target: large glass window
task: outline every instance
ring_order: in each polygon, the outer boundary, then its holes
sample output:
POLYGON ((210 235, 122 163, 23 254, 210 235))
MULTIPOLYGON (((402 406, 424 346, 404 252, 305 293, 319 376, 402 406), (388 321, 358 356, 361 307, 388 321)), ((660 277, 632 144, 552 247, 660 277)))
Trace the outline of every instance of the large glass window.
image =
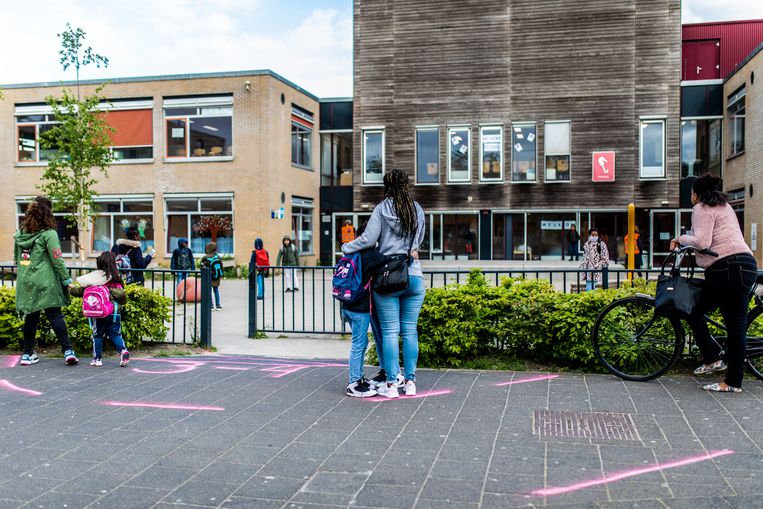
POLYGON ((363 182, 367 184, 378 183, 382 183, 385 169, 384 152, 384 130, 367 130, 362 132, 363 142, 362 151, 363 149, 363 182))
POLYGON ((452 214, 442 214, 442 233, 443 237, 442 244, 443 247, 442 258, 448 260, 475 260, 479 258, 479 215, 452 214))
POLYGON ((55 149, 45 149, 41 147, 40 140, 43 134, 57 124, 52 113, 51 114, 29 115, 16 115, 17 142, 17 162, 22 163, 35 163, 49 161, 55 152, 55 149))
POLYGON ((233 156, 232 112, 232 96, 219 97, 179 99, 165 99, 164 106, 166 153, 166 157, 171 159, 222 158, 229 158, 233 156))
POLYGON ((642 179, 665 178, 665 120, 661 119, 656 120, 641 120, 640 133, 640 149, 641 157, 640 176, 642 179))
POLYGON ((545 182, 570 181, 570 122, 546 122, 545 125, 545 182))
POLYGON ((503 150, 503 131, 501 126, 484 126, 480 128, 480 155, 481 167, 480 180, 484 182, 496 181, 499 182, 503 179, 503 160, 502 156, 503 150))
POLYGON ((517 182, 535 182, 537 179, 536 167, 537 163, 537 157, 536 124, 512 124, 512 181, 517 182))
POLYGON ((353 177, 352 172, 353 167, 352 158, 352 132, 342 132, 340 133, 323 133, 320 135, 322 143, 321 154, 321 185, 328 186, 351 186, 353 177))
POLYGON ((745 149, 745 87, 743 87, 728 98, 727 112, 729 117, 729 157, 741 154, 745 149))
MULTIPOLYGON (((70 220, 72 216, 70 212, 54 212, 54 216, 57 224, 56 228, 62 251, 65 257, 74 257, 78 255, 79 249, 77 242, 78 231, 76 225, 70 220)), ((28 199, 17 199, 16 206, 16 211, 17 229, 21 224, 30 202, 28 199)))
POLYGON ((416 180, 418 184, 435 184, 439 183, 439 132, 438 128, 418 128, 416 131, 416 180))
POLYGON ((470 141, 471 129, 467 127, 450 127, 448 131, 449 148, 448 153, 448 178, 449 182, 469 182, 471 178, 470 170, 471 164, 470 141))
POLYGON ((557 213, 527 213, 527 245, 515 251, 515 255, 526 255, 526 260, 561 260, 566 245, 565 234, 572 224, 576 223, 577 217, 575 212, 557 213))
POLYGON ((304 198, 292 197, 292 238, 294 238, 299 251, 301 255, 310 255, 314 253, 313 230, 313 213, 314 209, 313 200, 304 198))
POLYGON ((305 109, 292 105, 291 142, 291 160, 294 165, 306 168, 311 168, 312 134, 314 125, 313 114, 305 109))
POLYGON ((154 243, 153 197, 106 197, 102 196, 97 199, 98 214, 92 232, 91 247, 94 252, 109 251, 119 238, 126 238, 128 230, 132 229, 138 232, 143 251, 154 243))
POLYGON ((179 238, 190 239, 190 247, 194 253, 204 253, 205 246, 210 242, 217 242, 217 252, 223 255, 232 255, 234 250, 233 200, 231 195, 201 195, 197 196, 165 197, 165 216, 167 227, 167 239, 166 250, 168 255, 177 247, 179 238))
POLYGON ((681 178, 699 176, 708 171, 720 177, 721 171, 721 119, 700 119, 698 120, 682 120, 681 125, 681 178))
MULTIPOLYGON (((116 161, 140 160, 141 159, 153 159, 153 109, 120 109, 108 110, 105 116, 105 120, 115 131, 107 133, 112 143, 112 150, 116 161)), ((118 107, 125 107, 120 103, 113 103, 118 107)))

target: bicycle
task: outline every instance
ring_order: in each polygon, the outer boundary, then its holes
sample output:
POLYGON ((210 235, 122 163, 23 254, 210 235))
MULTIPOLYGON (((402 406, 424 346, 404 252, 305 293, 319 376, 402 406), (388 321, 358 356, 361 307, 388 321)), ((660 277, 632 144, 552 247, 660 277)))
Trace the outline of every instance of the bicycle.
MULTIPOLYGON (((687 347, 685 331, 679 318, 655 314, 655 298, 650 295, 638 293, 633 296, 616 300, 602 310, 595 321, 592 332, 592 342, 596 356, 609 372, 623 379, 633 381, 647 381, 655 379, 670 370, 687 347)), ((748 306, 747 327, 746 366, 756 378, 763 380, 763 271, 758 271, 757 279, 752 289, 748 306)), ((708 250, 699 250, 689 246, 675 248, 662 264, 663 275, 670 259, 672 273, 680 273, 684 257, 696 253, 718 255, 708 250)), ((711 338, 721 349, 721 356, 725 353, 726 336, 716 336, 711 333, 711 338)), ((706 315, 705 319, 710 327, 726 331, 724 325, 706 315)), ((688 276, 693 278, 694 268, 693 263, 688 270, 688 276)))

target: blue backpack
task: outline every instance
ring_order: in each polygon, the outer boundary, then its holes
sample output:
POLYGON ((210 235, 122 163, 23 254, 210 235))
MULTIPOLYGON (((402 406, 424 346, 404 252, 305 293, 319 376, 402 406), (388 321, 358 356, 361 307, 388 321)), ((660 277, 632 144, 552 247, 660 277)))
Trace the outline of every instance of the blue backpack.
POLYGON ((332 280, 332 296, 337 300, 344 303, 351 303, 356 301, 363 296, 367 289, 363 284, 362 276, 361 255, 359 252, 341 258, 335 267, 334 274, 332 280))

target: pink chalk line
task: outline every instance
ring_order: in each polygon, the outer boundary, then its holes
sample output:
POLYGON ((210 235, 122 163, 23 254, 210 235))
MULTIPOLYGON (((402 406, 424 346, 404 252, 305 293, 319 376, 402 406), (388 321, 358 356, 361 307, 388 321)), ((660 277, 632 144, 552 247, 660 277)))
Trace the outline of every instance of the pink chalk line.
POLYGON ((111 406, 134 407, 143 407, 165 409, 194 410, 224 411, 224 408, 216 406, 208 406, 186 405, 180 404, 160 403, 138 402, 105 401, 100 403, 101 404, 111 406))
POLYGON ((602 478, 578 483, 566 486, 534 490, 531 494, 537 496, 545 496, 562 494, 604 484, 608 484, 616 481, 635 476, 664 470, 688 465, 716 458, 722 456, 733 454, 735 452, 724 448, 725 450, 711 451, 701 455, 643 468, 635 469, 607 476, 602 478))
POLYGON ((238 371, 246 371, 249 369, 247 368, 242 367, 222 366, 214 366, 215 369, 225 370, 238 371))
POLYGON ((17 392, 34 396, 39 396, 44 393, 32 390, 19 387, 13 384, 8 381, 3 379, 4 380, 0 380, 0 387, 4 388, 10 391, 17 392))
POLYGON ((516 384, 532 382, 539 381, 554 379, 559 377, 559 375, 543 375, 534 377, 515 380, 499 383, 495 386, 504 386, 516 384))
MULTIPOLYGON (((400 395, 399 399, 415 399, 448 394, 452 393, 452 390, 440 390, 436 391, 425 391, 418 394, 414 396, 400 395)), ((391 401, 392 399, 381 396, 374 396, 369 398, 362 398, 363 400, 368 401, 376 402, 385 401, 391 401)))
POLYGON ((9 368, 15 367, 18 363, 21 357, 20 355, 11 355, 6 358, 6 363, 5 361, 4 367, 9 368))

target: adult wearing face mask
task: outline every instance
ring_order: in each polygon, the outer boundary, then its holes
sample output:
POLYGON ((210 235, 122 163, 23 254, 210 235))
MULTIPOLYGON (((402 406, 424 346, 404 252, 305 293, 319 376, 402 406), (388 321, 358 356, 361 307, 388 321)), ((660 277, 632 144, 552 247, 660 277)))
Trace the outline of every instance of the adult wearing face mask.
MULTIPOLYGON (((589 231, 589 237, 584 246, 583 260, 580 266, 583 269, 590 269, 599 270, 608 265, 609 259, 609 254, 607 246, 599 237, 598 229, 592 227, 589 231)), ((585 272, 586 287, 586 291, 594 290, 598 284, 602 282, 602 272, 585 272)))

